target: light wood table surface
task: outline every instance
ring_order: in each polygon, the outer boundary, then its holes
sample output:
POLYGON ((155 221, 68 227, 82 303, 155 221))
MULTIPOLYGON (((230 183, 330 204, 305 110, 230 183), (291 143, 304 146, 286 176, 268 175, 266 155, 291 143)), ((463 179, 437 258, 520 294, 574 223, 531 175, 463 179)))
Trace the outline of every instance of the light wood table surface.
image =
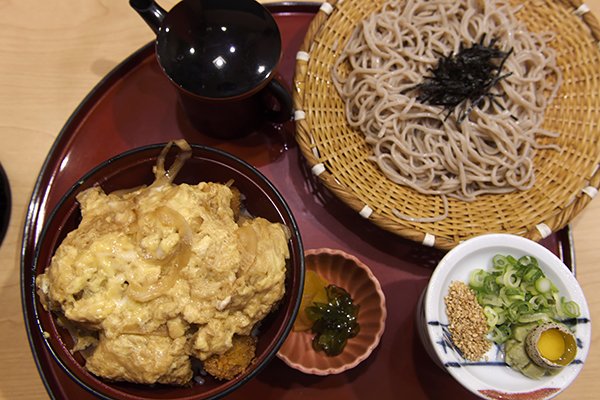
MULTIPOLYGON (((0 160, 10 179, 13 204, 9 230, 0 248, 0 399, 42 399, 48 397, 34 364, 28 343, 23 321, 20 296, 19 268, 20 246, 26 210, 37 175, 53 142, 70 115, 94 85, 122 60, 154 38, 152 32, 129 6, 127 0, 0 0, 0 160)), ((577 276, 587 297, 593 320, 600 321, 600 200, 594 200, 573 222, 576 256, 577 276)), ((572 386, 560 395, 561 399, 600 399, 600 330, 594 328, 591 352, 581 374, 572 386)), ((600 0, 587 0, 594 14, 600 17, 600 0)), ((178 1, 172 0, 159 0, 164 8, 169 9, 178 1)))

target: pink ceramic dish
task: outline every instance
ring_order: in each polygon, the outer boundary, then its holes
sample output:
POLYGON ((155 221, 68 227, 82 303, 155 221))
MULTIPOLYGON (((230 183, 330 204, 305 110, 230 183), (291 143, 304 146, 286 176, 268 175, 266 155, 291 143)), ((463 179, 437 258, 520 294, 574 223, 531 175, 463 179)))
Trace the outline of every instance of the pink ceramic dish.
POLYGON ((378 281, 368 267, 355 257, 339 250, 323 248, 305 251, 305 263, 307 271, 313 270, 330 283, 345 289, 351 296, 355 304, 360 306, 358 317, 360 332, 356 337, 349 339, 344 351, 340 355, 331 357, 322 352, 315 351, 312 347, 313 334, 309 331, 303 332, 291 331, 285 342, 276 355, 291 367, 307 374, 322 375, 337 374, 353 368, 367 358, 378 345, 384 330, 387 313, 384 294, 378 281))

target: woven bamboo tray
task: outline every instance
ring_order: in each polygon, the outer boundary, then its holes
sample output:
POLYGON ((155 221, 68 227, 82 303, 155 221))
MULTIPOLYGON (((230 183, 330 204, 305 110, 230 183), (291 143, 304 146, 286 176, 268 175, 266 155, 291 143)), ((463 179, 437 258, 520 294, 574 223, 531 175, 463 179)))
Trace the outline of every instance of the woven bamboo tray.
POLYGON ((331 69, 357 23, 382 6, 383 0, 334 0, 323 5, 311 24, 297 56, 294 98, 297 142, 313 173, 329 190, 362 216, 384 229, 406 238, 431 246, 448 250, 469 237, 492 232, 514 233, 537 241, 566 226, 596 195, 600 182, 600 25, 580 0, 544 0, 526 1, 517 16, 532 31, 554 31, 558 36, 551 44, 557 51, 558 61, 564 80, 558 95, 546 111, 543 128, 560 133, 560 137, 554 140, 564 151, 537 150, 535 160, 536 184, 530 190, 502 195, 483 195, 472 203, 449 199, 448 217, 440 221, 427 223, 409 222, 398 218, 392 213, 393 208, 414 217, 431 217, 444 213, 443 199, 439 196, 424 195, 388 180, 373 162, 368 160, 371 151, 362 134, 347 126, 343 103, 331 81, 331 69))

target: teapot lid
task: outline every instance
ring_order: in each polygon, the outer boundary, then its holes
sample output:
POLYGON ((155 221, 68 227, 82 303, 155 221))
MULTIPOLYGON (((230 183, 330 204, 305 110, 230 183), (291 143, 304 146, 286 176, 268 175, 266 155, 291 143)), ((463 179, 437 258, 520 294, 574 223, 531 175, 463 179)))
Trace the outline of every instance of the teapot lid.
POLYGON ((199 96, 215 99, 222 99, 236 97, 260 88, 270 77, 279 62, 281 50, 281 42, 280 33, 274 18, 268 10, 254 0, 183 0, 167 14, 158 32, 156 49, 159 63, 171 80, 186 91, 199 96))

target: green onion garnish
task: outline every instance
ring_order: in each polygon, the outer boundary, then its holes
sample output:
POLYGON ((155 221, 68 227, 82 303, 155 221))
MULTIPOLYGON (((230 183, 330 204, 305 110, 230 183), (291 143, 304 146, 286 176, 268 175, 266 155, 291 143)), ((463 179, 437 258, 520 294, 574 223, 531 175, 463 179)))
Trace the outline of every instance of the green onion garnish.
POLYGON ((568 301, 564 296, 560 296, 557 288, 549 278, 542 271, 536 258, 528 255, 517 259, 510 255, 497 254, 492 259, 492 266, 489 272, 482 269, 474 269, 469 276, 469 286, 475 291, 477 300, 484 310, 486 316, 491 338, 495 343, 500 344, 511 338, 513 327, 534 322, 540 323, 578 317, 580 313, 579 305, 573 301, 568 301))

